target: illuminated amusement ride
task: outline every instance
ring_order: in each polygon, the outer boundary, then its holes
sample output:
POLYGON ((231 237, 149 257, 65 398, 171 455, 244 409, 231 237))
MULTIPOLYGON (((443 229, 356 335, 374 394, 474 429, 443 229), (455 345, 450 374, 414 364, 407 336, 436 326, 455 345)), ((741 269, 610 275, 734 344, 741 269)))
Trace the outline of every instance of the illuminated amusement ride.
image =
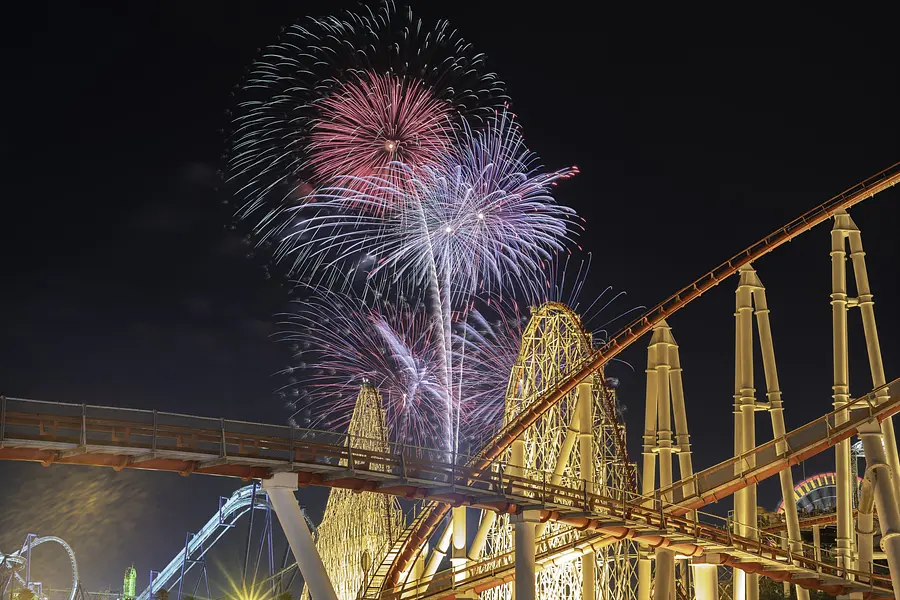
MULTIPOLYGON (((536 598, 671 600, 678 598, 757 600, 762 578, 790 585, 803 600, 813 591, 871 599, 892 597, 900 582, 900 477, 892 416, 900 410, 900 382, 885 379, 861 233, 846 210, 900 182, 900 163, 859 184, 772 233, 649 310, 595 348, 575 312, 559 302, 534 307, 506 387, 502 428, 476 453, 468 457, 390 440, 379 390, 368 382, 360 387, 348 431, 334 432, 127 409, 3 398, 0 425, 0 459, 215 475, 262 481, 262 507, 271 505, 289 542, 308 593, 313 599, 536 598), (833 411, 799 428, 786 432, 766 291, 753 263, 824 221, 831 221, 832 323, 834 332, 833 411), (672 329, 679 310, 713 287, 735 280, 734 459, 699 470, 690 440, 679 347, 672 329), (615 416, 615 392, 602 374, 605 364, 627 347, 647 337, 646 404, 640 464, 633 463, 626 452, 624 427, 615 416), (860 311, 874 391, 854 399, 848 393, 848 311, 860 311), (316 542, 294 493, 308 485, 333 487, 316 542), (789 467, 834 447, 836 471, 797 485, 789 467), (784 500, 780 516, 758 514, 756 484, 778 476, 784 500), (802 537, 816 517, 835 525, 833 548, 802 537), (764 369, 764 394, 759 399, 753 369, 754 321, 764 369), (734 513, 728 520, 701 512, 704 505, 733 497, 734 513), (773 439, 760 445, 753 417, 761 410, 770 416, 773 439), (866 464, 856 485, 850 442, 856 435, 866 464), (848 294, 847 259, 855 279, 856 296, 848 294), (804 509, 820 502, 829 506, 818 515, 804 509), (728 572, 732 578, 720 590, 720 578, 728 572)), ((244 509, 256 492, 252 487, 238 491, 244 509)), ((3 558, 5 569, 22 559, 24 549, 3 558)))

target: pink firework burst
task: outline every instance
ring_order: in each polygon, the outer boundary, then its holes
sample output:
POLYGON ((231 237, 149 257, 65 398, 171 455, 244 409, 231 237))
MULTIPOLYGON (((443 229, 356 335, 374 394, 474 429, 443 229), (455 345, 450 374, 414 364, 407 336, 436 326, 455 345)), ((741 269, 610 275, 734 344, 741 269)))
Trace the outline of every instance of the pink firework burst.
POLYGON ((387 74, 364 72, 341 84, 335 91, 317 103, 318 114, 310 133, 308 163, 320 184, 330 185, 336 176, 352 183, 349 192, 372 191, 364 180, 373 176, 386 177, 395 187, 406 188, 405 182, 395 180, 402 176, 400 170, 388 168, 394 162, 401 162, 414 170, 425 164, 438 162, 451 148, 453 135, 449 122, 452 107, 445 101, 437 98, 419 80, 387 74), (363 186, 367 189, 354 189, 363 186))

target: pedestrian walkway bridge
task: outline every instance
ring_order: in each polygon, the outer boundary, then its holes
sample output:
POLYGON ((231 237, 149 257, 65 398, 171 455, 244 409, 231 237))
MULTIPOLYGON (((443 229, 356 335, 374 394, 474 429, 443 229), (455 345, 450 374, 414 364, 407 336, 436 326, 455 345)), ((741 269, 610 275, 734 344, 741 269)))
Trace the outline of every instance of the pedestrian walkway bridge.
MULTIPOLYGON (((858 592, 866 598, 893 598, 890 577, 850 571, 785 549, 767 539, 755 540, 735 535, 717 518, 695 510, 765 479, 858 433, 862 426, 900 413, 900 379, 887 385, 888 400, 882 388, 849 403, 850 420, 840 424, 835 411, 737 457, 703 470, 646 498, 620 489, 605 495, 586 492, 586 481, 569 477, 553 482, 552 473, 515 469, 495 460, 480 468, 471 466, 485 463, 477 457, 451 456, 437 450, 391 443, 388 453, 362 450, 360 441, 341 433, 152 411, 12 398, 0 398, 0 460, 38 461, 44 464, 74 464, 177 472, 183 475, 198 474, 267 479, 276 473, 295 472, 300 486, 317 485, 375 492, 508 513, 534 512, 541 521, 561 521, 586 532, 583 537, 558 547, 544 540, 538 563, 569 560, 587 548, 630 538, 654 548, 663 547, 708 563, 722 564, 835 595, 858 592), (775 448, 783 442, 787 450, 781 454, 775 448)), ((388 597, 438 597, 464 588, 477 591, 511 580, 513 569, 512 556, 503 555, 468 564, 462 573, 438 573, 427 588, 421 580, 387 592, 388 597)))

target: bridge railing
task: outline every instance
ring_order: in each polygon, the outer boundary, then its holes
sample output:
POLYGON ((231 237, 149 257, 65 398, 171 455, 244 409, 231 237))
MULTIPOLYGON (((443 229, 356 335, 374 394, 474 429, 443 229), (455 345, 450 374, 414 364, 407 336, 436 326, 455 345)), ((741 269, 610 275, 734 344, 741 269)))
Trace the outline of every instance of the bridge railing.
MULTIPOLYGON (((389 445, 384 452, 372 450, 374 440, 337 433, 161 412, 3 398, 0 413, 0 445, 49 449, 68 455, 107 453, 144 460, 193 460, 199 469, 229 461, 259 465, 267 472, 278 469, 331 475, 328 485, 354 487, 378 480, 403 488, 411 486, 427 490, 430 498, 450 502, 468 502, 499 510, 540 508, 564 522, 619 522, 631 525, 594 525, 602 535, 643 536, 642 528, 692 537, 785 563, 794 562, 823 573, 845 576, 848 571, 781 548, 761 536, 736 536, 721 518, 692 511, 697 496, 683 498, 677 493, 691 483, 702 496, 709 488, 720 492, 734 478, 734 460, 699 473, 694 479, 657 492, 653 498, 603 486, 595 488, 578 477, 565 476, 558 480, 546 471, 518 468, 497 460, 482 467, 472 466, 467 456, 454 456, 445 451, 397 444, 389 445)), ((834 412, 784 436, 794 453, 776 454, 773 442, 756 449, 757 470, 743 473, 738 479, 757 478, 776 461, 799 460, 817 444, 849 436, 855 427, 875 413, 882 419, 900 408, 900 381, 890 384, 891 398, 878 406, 875 392, 849 404, 849 425, 835 425, 834 412)))

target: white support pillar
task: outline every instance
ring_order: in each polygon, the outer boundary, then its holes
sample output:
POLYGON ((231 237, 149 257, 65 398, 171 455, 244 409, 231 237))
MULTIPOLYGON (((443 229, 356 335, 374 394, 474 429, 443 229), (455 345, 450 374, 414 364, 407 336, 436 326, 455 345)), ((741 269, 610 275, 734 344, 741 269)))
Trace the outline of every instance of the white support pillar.
MULTIPOLYGON (((753 317, 752 294, 755 284, 751 277, 753 273, 752 268, 748 272, 745 267, 740 270, 740 282, 736 291, 737 349, 739 359, 737 365, 737 388, 740 396, 742 454, 756 447, 755 421, 756 404, 753 365, 753 317)), ((742 535, 750 539, 758 539, 757 518, 757 493, 756 484, 751 484, 744 489, 738 520, 741 524, 742 535)), ((758 600, 758 574, 746 573, 744 577, 745 587, 745 600, 758 600)), ((752 469, 755 465, 755 457, 750 456, 743 461, 743 469, 752 469)), ((737 600, 740 595, 735 594, 737 600)))
MULTIPOLYGON (((822 549, 821 542, 821 530, 819 525, 813 525, 812 529, 813 533, 814 557, 817 562, 821 562, 822 558, 821 549, 822 549)), ((817 566, 817 570, 821 571, 821 568, 817 566)))
POLYGON ((867 478, 863 480, 860 498, 858 504, 857 533, 858 561, 857 570, 869 574, 873 573, 874 508, 874 490, 871 480, 867 478))
POLYGON ((718 600, 718 567, 713 564, 693 564, 694 581, 694 585, 696 600, 718 600))
MULTIPOLYGON (((847 316, 848 300, 846 282, 846 258, 845 241, 851 227, 847 213, 837 213, 831 235, 832 289, 831 299, 833 322, 833 405, 836 411, 842 409, 849 402, 849 380, 847 338, 847 316)), ((836 514, 837 526, 836 545, 838 567, 848 568, 852 567, 852 490, 850 456, 850 439, 837 443, 835 447, 836 465, 836 514)), ((840 425, 849 421, 849 411, 842 410, 835 416, 835 425, 840 425)))
POLYGON ((657 549, 655 556, 655 568, 654 581, 653 600, 675 600, 675 591, 674 587, 675 575, 674 571, 675 563, 675 553, 670 550, 661 550, 657 549))
POLYGON ((451 562, 454 572, 454 579, 458 580, 464 577, 464 570, 467 562, 466 545, 467 529, 466 516, 467 506, 459 506, 451 508, 452 520, 452 541, 451 562))
MULTIPOLYGON (((677 344, 666 321, 662 320, 654 326, 648 353, 647 379, 643 452, 644 465, 641 494, 650 499, 657 488, 656 475, 658 455, 659 488, 669 487, 674 481, 674 454, 678 453, 679 473, 681 480, 688 479, 693 475, 687 419, 685 410, 681 363, 677 344)), ((675 553, 666 549, 656 549, 653 554, 656 565, 653 587, 655 599, 675 599, 675 553)), ((639 583, 638 600, 650 600, 651 563, 646 550, 641 553, 638 567, 639 583)), ((667 494, 659 499, 664 502, 673 500, 667 494)), ((687 580, 686 564, 682 570, 682 579, 687 580)), ((693 484, 689 484, 685 491, 691 493, 693 484)))
POLYGON ((514 523, 515 600, 536 600, 536 566, 535 557, 536 553, 535 538, 535 516, 529 515, 530 511, 510 518, 514 523))
POLYGON ((469 560, 475 561, 479 560, 484 549, 489 531, 496 519, 497 513, 489 510, 482 510, 482 517, 474 539, 467 553, 469 560))
MULTIPOLYGON (((740 457, 743 452, 743 423, 741 407, 742 403, 742 396, 740 388, 741 370, 741 323, 735 318, 735 367, 733 400, 734 432, 733 438, 734 457, 740 457)), ((744 498, 746 490, 742 488, 733 495, 733 514, 732 533, 743 536, 743 529, 741 524, 744 502, 744 498)), ((746 600, 746 593, 745 572, 732 566, 732 582, 733 600, 746 600)), ((744 465, 739 461, 735 461, 734 474, 739 477, 743 473, 744 465)))
POLYGON ((422 577, 430 577, 436 573, 441 563, 445 557, 450 544, 453 531, 452 520, 446 526, 437 544, 433 550, 426 564, 425 570, 422 577))
MULTIPOLYGON (((655 452, 657 429, 657 395, 656 346, 651 342, 648 353, 646 376, 645 417, 642 456, 643 461, 641 494, 646 497, 652 496, 655 487, 656 473, 656 456, 655 452)), ((638 593, 637 600, 650 600, 651 591, 652 569, 649 549, 645 546, 639 546, 638 577, 638 593)))
POLYGON ((893 589, 900 590, 900 509, 891 479, 892 475, 885 451, 882 428, 875 418, 860 426, 859 431, 862 438, 867 468, 867 478, 873 483, 875 503, 882 535, 881 546, 887 557, 893 589))
POLYGON ((302 511, 298 505, 294 492, 298 489, 296 473, 276 473, 272 478, 264 480, 262 486, 267 493, 297 562, 300 571, 312 597, 317 600, 337 600, 337 596, 308 528, 302 511))
MULTIPOLYGON (((846 215, 850 251, 857 291, 857 304, 861 314, 873 388, 883 387, 886 381, 874 311, 874 296, 871 292, 860 231, 851 218, 846 215)), ((884 420, 881 424, 888 463, 893 473, 900 473, 900 461, 892 416, 884 420)), ((883 389, 877 393, 877 402, 881 404, 889 399, 888 389, 883 389)), ((900 476, 893 479, 895 493, 900 499, 900 476)))
MULTIPOLYGON (((580 470, 581 476, 585 481, 585 490, 589 495, 595 491, 595 456, 593 440, 593 377, 577 385, 577 408, 578 418, 580 470)), ((595 600, 596 557, 592 549, 587 547, 581 557, 582 565, 582 600, 595 600)))
POLYGON ((426 541, 421 551, 417 555, 410 572, 409 576, 403 579, 401 595, 401 600, 412 600, 421 592, 428 588, 426 583, 423 587, 423 580, 425 576, 426 557, 428 554, 429 545, 426 541))
MULTIPOLYGON (((752 266, 747 265, 740 270, 746 272, 749 282, 753 284, 752 292, 766 384, 766 392, 774 439, 780 440, 784 437, 786 430, 782 397, 775 358, 773 338, 765 288, 752 266)), ((791 469, 783 469, 779 474, 787 531, 787 538, 790 543, 790 550, 797 555, 802 554, 802 541, 796 504, 794 500, 794 483, 791 469)), ((795 585, 797 600, 809 600, 809 590, 795 585)), ((784 441, 779 441, 776 445, 776 450, 780 455, 788 450, 784 441)))
MULTIPOLYGON (((656 345, 657 423, 657 449, 659 457, 659 488, 666 488, 673 483, 673 450, 672 439, 669 348, 672 344, 669 327, 663 322, 655 326, 651 345, 656 345)), ((657 548, 655 551, 654 600, 675 600, 675 554, 672 550, 657 548)), ((668 501, 669 497, 660 497, 661 501, 668 501)))

